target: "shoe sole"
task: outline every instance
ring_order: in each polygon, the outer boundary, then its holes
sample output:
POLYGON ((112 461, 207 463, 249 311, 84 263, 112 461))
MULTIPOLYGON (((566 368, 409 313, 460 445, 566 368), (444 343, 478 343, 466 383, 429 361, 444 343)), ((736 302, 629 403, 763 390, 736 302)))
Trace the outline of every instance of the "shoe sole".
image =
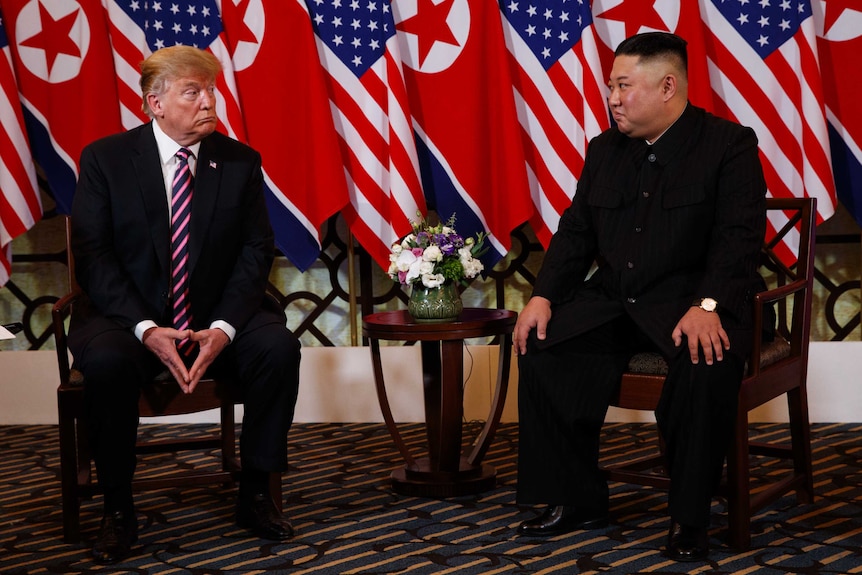
POLYGON ((671 560, 678 562, 687 563, 704 562, 708 561, 709 556, 708 552, 702 556, 681 556, 673 554, 667 551, 665 551, 661 554, 665 557, 671 560))
POLYGON ((560 534, 583 530, 592 530, 607 527, 609 523, 607 517, 585 521, 569 526, 552 529, 539 529, 535 530, 518 528, 517 530, 519 534, 527 536, 536 536, 540 537, 560 534))
POLYGON ((295 531, 292 530, 290 533, 283 536, 274 536, 263 533, 257 530, 253 525, 253 521, 240 520, 238 516, 235 521, 237 526, 248 531, 256 537, 260 539, 263 539, 271 541, 285 541, 295 537, 295 531))

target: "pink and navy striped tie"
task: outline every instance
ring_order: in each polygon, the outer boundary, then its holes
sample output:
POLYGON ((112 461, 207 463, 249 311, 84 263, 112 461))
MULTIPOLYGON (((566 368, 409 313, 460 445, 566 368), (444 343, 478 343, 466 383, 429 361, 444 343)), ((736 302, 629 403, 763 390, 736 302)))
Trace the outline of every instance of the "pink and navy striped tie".
MULTIPOLYGON (((189 168, 188 159, 192 154, 187 148, 182 148, 177 152, 178 164, 172 184, 171 244, 172 300, 173 326, 178 330, 188 329, 192 321, 191 308, 189 298, 188 249, 191 208, 193 189, 193 177, 189 168)), ((184 355, 190 355, 195 343, 188 339, 178 342, 178 349, 184 355)))

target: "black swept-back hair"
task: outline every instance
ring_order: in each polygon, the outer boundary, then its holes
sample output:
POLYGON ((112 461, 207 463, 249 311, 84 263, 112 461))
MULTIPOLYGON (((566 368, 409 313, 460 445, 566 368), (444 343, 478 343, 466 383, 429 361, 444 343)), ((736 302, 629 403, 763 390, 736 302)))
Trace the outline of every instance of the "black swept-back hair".
POLYGON ((666 32, 646 32, 629 37, 619 44, 615 51, 615 57, 624 55, 637 56, 645 60, 651 60, 657 58, 675 58, 679 60, 683 72, 687 75, 688 60, 687 55, 687 42, 682 37, 666 32))

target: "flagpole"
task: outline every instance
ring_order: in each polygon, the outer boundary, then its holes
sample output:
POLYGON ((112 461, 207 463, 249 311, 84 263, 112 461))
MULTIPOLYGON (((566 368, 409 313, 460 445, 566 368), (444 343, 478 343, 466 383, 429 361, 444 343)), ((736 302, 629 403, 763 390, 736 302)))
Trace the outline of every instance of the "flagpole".
POLYGON ((350 332, 350 338, 351 346, 358 346, 357 320, 356 289, 355 267, 354 258, 355 254, 352 233, 348 230, 347 235, 348 265, 348 296, 349 310, 350 332))

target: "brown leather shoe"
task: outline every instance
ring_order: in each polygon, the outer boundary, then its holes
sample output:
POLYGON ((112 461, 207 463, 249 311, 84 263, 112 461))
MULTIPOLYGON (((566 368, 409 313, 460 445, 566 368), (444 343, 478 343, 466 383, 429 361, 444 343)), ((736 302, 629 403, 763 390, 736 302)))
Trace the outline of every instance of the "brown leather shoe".
POLYGON ((104 565, 117 563, 130 555, 132 545, 137 541, 137 520, 134 512, 113 511, 104 513, 102 520, 99 533, 92 549, 92 555, 95 562, 104 565))
POLYGON ((672 520, 669 532, 665 556, 675 561, 686 562, 706 561, 709 553, 708 530, 704 527, 695 527, 683 525, 672 520))
POLYGON ((595 529, 604 527, 608 525, 608 518, 605 512, 582 508, 575 506, 549 506, 540 516, 534 519, 522 522, 517 528, 518 534, 536 536, 545 536, 585 529, 595 529))
POLYGON ((236 521, 239 526, 248 529, 258 537, 265 539, 281 541, 293 536, 294 530, 291 524, 278 510, 269 494, 257 494, 247 498, 242 497, 238 500, 236 512, 236 521))

